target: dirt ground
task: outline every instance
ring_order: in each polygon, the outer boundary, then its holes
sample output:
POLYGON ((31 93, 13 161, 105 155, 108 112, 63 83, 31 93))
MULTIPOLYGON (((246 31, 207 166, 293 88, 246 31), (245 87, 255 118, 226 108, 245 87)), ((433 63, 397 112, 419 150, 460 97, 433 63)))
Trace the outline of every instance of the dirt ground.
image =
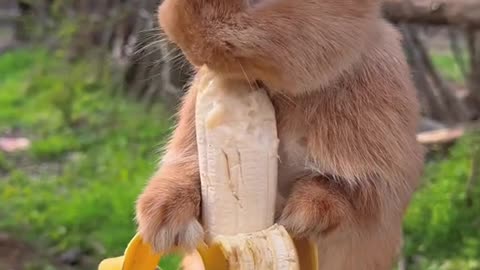
POLYGON ((72 258, 78 256, 71 252, 67 252, 61 256, 55 257, 48 255, 46 251, 32 246, 24 242, 19 240, 13 236, 3 232, 0 232, 0 270, 75 270, 96 269, 96 263, 91 258, 85 257, 80 260, 78 264, 69 264, 65 262, 62 263, 62 260, 73 260, 72 258))
POLYGON ((24 243, 15 239, 11 236, 5 233, 0 233, 0 269, 5 270, 45 269, 49 269, 47 267, 52 265, 47 259, 43 258, 35 249, 24 243))

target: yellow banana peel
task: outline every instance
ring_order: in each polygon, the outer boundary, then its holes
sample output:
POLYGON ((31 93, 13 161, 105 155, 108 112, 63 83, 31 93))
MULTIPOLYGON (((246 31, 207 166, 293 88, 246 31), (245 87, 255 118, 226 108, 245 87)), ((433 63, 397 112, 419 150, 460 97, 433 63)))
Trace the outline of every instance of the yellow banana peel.
MULTIPOLYGON (((156 270, 161 258, 161 254, 155 254, 152 250, 149 245, 145 244, 138 233, 132 238, 125 251, 123 256, 104 259, 99 265, 98 270, 156 270)), ((202 260, 203 269, 208 270, 231 270, 226 257, 225 253, 220 245, 207 246, 206 244, 202 244, 196 249, 202 260)), ((312 242, 308 240, 303 239, 301 240, 294 240, 294 242, 299 259, 300 270, 318 270, 318 258, 316 245, 312 242)), ((184 270, 199 270, 198 268, 190 269, 186 267, 184 270)))

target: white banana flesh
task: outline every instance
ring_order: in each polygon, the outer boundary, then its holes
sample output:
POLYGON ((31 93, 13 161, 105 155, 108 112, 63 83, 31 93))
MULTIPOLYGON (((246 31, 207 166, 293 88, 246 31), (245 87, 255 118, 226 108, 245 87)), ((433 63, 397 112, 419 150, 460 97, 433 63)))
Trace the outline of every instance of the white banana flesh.
POLYGON ((239 81, 229 81, 213 76, 198 94, 196 108, 196 127, 202 190, 202 220, 210 235, 234 235, 240 233, 249 233, 266 229, 274 223, 274 210, 277 187, 277 156, 278 142, 274 109, 266 93, 262 90, 251 90, 247 82, 239 81))
POLYGON ((293 241, 283 227, 274 224, 275 200, 277 191, 278 153, 278 141, 274 108, 266 92, 261 89, 253 89, 247 82, 225 79, 208 71, 200 83, 196 106, 196 128, 202 191, 202 221, 207 233, 207 242, 220 245, 228 261, 230 269, 248 270, 252 269, 276 269, 295 270, 299 268, 298 259, 293 241))
POLYGON ((282 226, 274 225, 271 227, 261 231, 249 234, 242 234, 234 236, 217 236, 214 241, 218 246, 219 244, 228 262, 230 269, 243 270, 263 269, 268 270, 278 269, 279 270, 299 270, 299 263, 294 244, 286 230, 282 226))

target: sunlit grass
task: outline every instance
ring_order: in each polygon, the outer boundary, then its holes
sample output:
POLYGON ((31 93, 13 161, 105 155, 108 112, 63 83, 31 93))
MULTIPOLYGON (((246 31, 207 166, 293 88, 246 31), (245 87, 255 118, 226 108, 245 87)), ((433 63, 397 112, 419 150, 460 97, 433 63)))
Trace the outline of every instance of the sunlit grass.
MULTIPOLYGON (((62 59, 41 50, 29 51, 24 50, 0 56, 0 134, 13 131, 32 140, 32 146, 28 152, 14 155, 0 154, 0 170, 4 175, 0 181, 0 230, 7 230, 29 241, 46 245, 54 251, 62 251, 75 247, 96 255, 100 258, 121 255, 135 231, 133 213, 135 199, 152 173, 158 159, 157 150, 169 131, 170 123, 168 116, 160 106, 148 113, 141 104, 135 104, 122 98, 113 98, 109 92, 110 83, 108 79, 97 81, 91 67, 87 61, 70 66, 65 65, 62 59)), ((173 265, 178 260, 170 258, 166 262, 173 265)))

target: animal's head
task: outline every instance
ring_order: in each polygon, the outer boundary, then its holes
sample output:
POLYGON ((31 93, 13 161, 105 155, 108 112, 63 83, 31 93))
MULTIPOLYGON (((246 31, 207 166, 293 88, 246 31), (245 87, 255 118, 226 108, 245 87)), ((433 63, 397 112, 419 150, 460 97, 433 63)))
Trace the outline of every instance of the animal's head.
POLYGON ((306 90, 331 78, 354 62, 369 44, 379 12, 379 0, 164 0, 159 9, 159 22, 168 39, 180 47, 187 59, 195 66, 207 65, 211 69, 230 76, 238 76, 252 80, 259 80, 271 88, 296 93, 306 90))

